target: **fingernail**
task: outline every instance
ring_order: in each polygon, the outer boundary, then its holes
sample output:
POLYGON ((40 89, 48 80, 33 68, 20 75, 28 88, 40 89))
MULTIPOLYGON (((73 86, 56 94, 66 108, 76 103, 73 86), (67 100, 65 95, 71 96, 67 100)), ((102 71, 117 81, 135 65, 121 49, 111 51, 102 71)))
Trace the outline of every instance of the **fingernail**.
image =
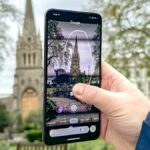
POLYGON ((80 83, 76 84, 73 88, 73 90, 72 90, 75 96, 81 96, 85 87, 85 85, 80 83))

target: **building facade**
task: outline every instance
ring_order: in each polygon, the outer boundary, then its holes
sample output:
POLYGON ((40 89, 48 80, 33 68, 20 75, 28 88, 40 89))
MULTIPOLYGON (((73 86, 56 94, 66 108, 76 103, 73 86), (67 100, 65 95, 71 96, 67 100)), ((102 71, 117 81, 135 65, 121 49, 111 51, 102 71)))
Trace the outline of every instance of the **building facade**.
MULTIPOLYGON (((11 105, 12 105, 11 109, 14 110, 22 116, 22 118, 26 118, 31 112, 38 111, 42 105, 42 101, 43 95, 42 97, 43 89, 43 77, 42 56, 42 43, 40 39, 40 35, 36 32, 36 29, 34 20, 34 16, 32 6, 32 1, 30 0, 26 0, 26 4, 24 21, 22 34, 19 33, 18 38, 18 40, 16 46, 16 67, 14 79, 13 94, 9 97, 5 98, 5 101, 11 105)), ((8 104, 7 105, 9 108, 8 104)))
POLYGON ((20 112, 21 116, 24 118, 28 116, 30 112, 37 111, 42 105, 42 92, 43 82, 42 84, 43 78, 42 57, 42 43, 40 39, 40 35, 38 33, 37 35, 34 19, 34 17, 31 0, 27 0, 26 3, 25 15, 24 20, 23 30, 21 35, 19 34, 17 43, 16 56, 16 69, 14 87, 14 91, 13 96, 16 101, 17 105, 18 112, 20 112))

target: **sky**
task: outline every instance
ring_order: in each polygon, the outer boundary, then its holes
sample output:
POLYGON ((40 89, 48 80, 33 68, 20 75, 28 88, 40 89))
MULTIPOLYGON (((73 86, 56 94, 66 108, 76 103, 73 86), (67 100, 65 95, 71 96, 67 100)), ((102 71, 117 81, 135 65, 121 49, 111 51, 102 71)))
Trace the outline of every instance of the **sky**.
MULTIPOLYGON (((43 1, 36 0, 32 0, 34 13, 36 24, 36 28, 41 34, 41 38, 43 43, 44 33, 44 17, 46 10, 51 9, 49 8, 65 9, 72 10, 76 10, 80 11, 84 9, 83 8, 87 6, 88 0, 41 0, 43 1)), ((12 55, 5 61, 4 65, 4 69, 1 71, 0 72, 0 97, 11 94, 13 91, 14 76, 15 70, 15 55, 13 52, 12 55)), ((13 47, 15 50, 16 44, 18 34, 18 30, 19 28, 22 32, 22 26, 15 23, 11 22, 10 23, 11 29, 10 27, 9 34, 11 38, 12 36, 13 42, 13 47)), ((10 2, 11 3, 17 7, 22 13, 24 13, 25 5, 25 1, 27 0, 9 0, 10 2)))

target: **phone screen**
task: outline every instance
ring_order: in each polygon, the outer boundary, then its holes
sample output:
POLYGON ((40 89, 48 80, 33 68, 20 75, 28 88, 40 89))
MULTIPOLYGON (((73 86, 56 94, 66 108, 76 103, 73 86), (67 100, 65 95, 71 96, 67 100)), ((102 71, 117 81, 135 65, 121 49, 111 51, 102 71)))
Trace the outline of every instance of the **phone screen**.
POLYGON ((53 144, 87 140, 93 139, 99 136, 100 124, 100 112, 93 106, 86 104, 82 103, 73 95, 72 91, 72 87, 77 83, 84 83, 96 86, 100 86, 100 57, 101 35, 101 24, 98 17, 87 14, 86 15, 88 19, 82 19, 82 13, 75 16, 67 12, 52 11, 50 17, 47 17, 46 22, 46 39, 45 43, 46 47, 45 60, 45 109, 45 136, 47 143, 53 144), (63 19, 66 17, 68 19, 63 19))

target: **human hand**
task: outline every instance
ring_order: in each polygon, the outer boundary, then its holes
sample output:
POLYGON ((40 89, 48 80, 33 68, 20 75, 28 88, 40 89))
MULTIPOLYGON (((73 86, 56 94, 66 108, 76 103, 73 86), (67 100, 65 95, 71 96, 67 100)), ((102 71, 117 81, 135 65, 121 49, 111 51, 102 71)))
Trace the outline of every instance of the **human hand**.
POLYGON ((89 85, 79 83, 74 86, 73 89, 74 96, 75 96, 80 100, 85 103, 93 105, 98 108, 101 112, 101 137, 111 144, 118 150, 135 150, 135 148, 141 129, 142 123, 145 119, 147 115, 150 110, 150 101, 143 95, 141 91, 136 88, 136 86, 131 83, 121 74, 105 62, 102 62, 102 83, 101 88, 89 85))

